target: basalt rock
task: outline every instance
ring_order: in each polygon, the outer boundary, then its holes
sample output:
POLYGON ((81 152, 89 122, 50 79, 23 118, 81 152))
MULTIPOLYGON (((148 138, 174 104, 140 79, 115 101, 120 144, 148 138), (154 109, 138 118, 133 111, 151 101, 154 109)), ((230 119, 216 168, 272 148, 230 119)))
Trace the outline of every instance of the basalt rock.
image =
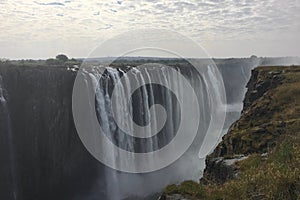
POLYGON ((202 183, 213 182, 219 184, 221 184, 237 176, 238 172, 234 164, 230 165, 226 165, 227 158, 233 158, 241 154, 247 156, 254 153, 264 155, 264 153, 275 146, 277 138, 284 133, 287 126, 295 121, 293 114, 284 114, 287 112, 296 112, 291 107, 289 110, 290 103, 285 101, 288 97, 282 97, 279 95, 285 95, 285 89, 279 87, 287 82, 295 72, 299 72, 299 67, 290 66, 292 67, 259 67, 253 70, 252 71, 252 75, 247 85, 248 90, 245 96, 241 118, 231 126, 227 134, 223 136, 222 140, 213 152, 206 159, 206 167, 203 178, 201 180, 202 183), (289 106, 284 106, 285 102, 289 106))

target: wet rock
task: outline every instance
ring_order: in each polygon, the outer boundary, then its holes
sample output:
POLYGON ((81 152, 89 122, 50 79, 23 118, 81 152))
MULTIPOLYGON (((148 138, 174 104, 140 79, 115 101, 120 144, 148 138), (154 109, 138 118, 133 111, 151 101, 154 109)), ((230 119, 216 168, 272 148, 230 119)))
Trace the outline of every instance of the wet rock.
POLYGON ((268 74, 275 75, 281 74, 283 72, 279 71, 271 71, 269 72, 268 73, 268 74))
POLYGON ((189 198, 184 196, 180 194, 176 194, 168 195, 162 194, 164 195, 160 196, 158 200, 192 200, 192 198, 189 198))
POLYGON ((245 159, 249 157, 242 155, 236 155, 231 158, 217 157, 219 158, 210 158, 206 159, 206 168, 204 172, 204 175, 201 181, 204 184, 210 183, 212 182, 218 184, 222 184, 226 182, 227 180, 232 179, 237 177, 239 173, 237 166, 234 164, 238 161, 244 160, 245 159))

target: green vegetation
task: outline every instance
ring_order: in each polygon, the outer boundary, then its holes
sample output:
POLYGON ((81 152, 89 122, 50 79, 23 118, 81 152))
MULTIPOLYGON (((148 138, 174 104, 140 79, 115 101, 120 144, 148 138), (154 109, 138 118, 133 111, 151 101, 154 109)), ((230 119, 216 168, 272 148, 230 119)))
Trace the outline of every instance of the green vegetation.
POLYGON ((82 62, 78 61, 75 59, 74 58, 70 59, 65 55, 64 54, 61 54, 57 55, 55 59, 53 58, 48 59, 44 62, 48 65, 54 65, 58 66, 60 65, 68 67, 71 67, 75 65, 80 65, 81 63, 82 62))
POLYGON ((0 59, 0 64, 7 65, 19 66, 36 67, 52 66, 57 67, 69 67, 80 66, 82 61, 74 59, 75 58, 69 59, 66 55, 60 54, 61 55, 57 55, 56 58, 51 58, 44 60, 34 60, 30 59, 24 60, 12 60, 1 58, 0 59))
POLYGON ((45 63, 48 65, 59 65, 63 63, 60 61, 60 60, 52 58, 48 58, 50 59, 47 59, 45 63))
POLYGON ((11 61, 9 59, 5 58, 0 58, 0 63, 5 63, 11 61))
POLYGON ((178 185, 179 186, 172 184, 174 185, 168 185, 170 186, 166 187, 165 192, 167 194, 174 194, 174 193, 183 195, 188 197, 192 199, 197 199, 206 197, 204 195, 205 193, 204 186, 193 181, 185 181, 178 185))
POLYGON ((206 199, 210 200, 233 199, 243 199, 247 200, 258 199, 278 199, 287 200, 300 199, 300 66, 293 66, 289 67, 257 67, 254 72, 258 75, 249 86, 248 97, 250 98, 252 92, 259 93, 247 108, 243 110, 242 117, 231 128, 229 132, 210 157, 233 157, 237 154, 243 154, 248 155, 247 159, 236 162, 235 167, 239 170, 239 175, 235 178, 229 180, 222 184, 218 184, 212 181, 206 184, 202 183, 194 185, 188 189, 181 186, 172 185, 166 188, 165 194, 196 194, 203 192, 198 196, 192 196, 192 199, 206 199))
POLYGON ((211 184, 205 187, 205 193, 206 199, 280 199, 300 199, 300 137, 298 136, 295 138, 288 136, 284 136, 276 148, 275 147, 266 160, 262 160, 261 156, 256 154, 245 160, 238 162, 237 165, 240 166, 240 171, 241 175, 237 178, 229 181, 222 185, 211 184))
POLYGON ((56 56, 56 60, 57 60, 64 63, 70 59, 65 55, 64 54, 60 54, 56 56))
POLYGON ((273 148, 277 141, 279 136, 286 133, 290 125, 296 121, 300 120, 300 67, 293 66, 291 67, 260 67, 255 70, 253 74, 258 73, 257 77, 247 93, 246 97, 250 98, 253 91, 257 94, 257 98, 252 100, 251 104, 244 110, 242 115, 238 122, 234 124, 229 132, 217 148, 216 152, 222 152, 222 154, 217 156, 227 156, 237 154, 263 153, 273 148))

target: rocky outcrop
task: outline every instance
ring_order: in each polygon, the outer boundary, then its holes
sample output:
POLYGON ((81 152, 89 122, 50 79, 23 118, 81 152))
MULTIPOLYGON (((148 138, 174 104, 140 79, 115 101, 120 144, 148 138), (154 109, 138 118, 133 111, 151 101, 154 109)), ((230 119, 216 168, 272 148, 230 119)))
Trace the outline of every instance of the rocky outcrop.
POLYGON ((259 67, 253 70, 251 78, 247 85, 248 90, 245 96, 243 109, 241 118, 231 126, 227 134, 222 138, 222 142, 218 145, 212 154, 207 157, 206 162, 206 168, 201 182, 205 184, 212 182, 219 184, 222 184, 228 180, 234 178, 239 174, 238 170, 233 161, 239 161, 235 158, 240 156, 238 155, 243 155, 247 156, 256 153, 264 155, 268 150, 275 146, 277 138, 281 135, 285 133, 285 129, 289 123, 293 123, 296 119, 294 117, 284 116, 285 111, 293 109, 292 105, 284 106, 290 102, 285 102, 287 98, 281 98, 285 89, 279 86, 283 84, 288 84, 289 80, 295 72, 299 72, 300 68, 292 66, 293 67, 259 67))
POLYGON ((183 195, 179 194, 172 194, 168 195, 164 194, 157 200, 192 200, 192 199, 183 195))
POLYGON ((252 70, 252 74, 250 79, 246 87, 248 89, 244 99, 244 107, 243 111, 247 110, 252 104, 254 102, 264 95, 267 91, 278 86, 281 82, 283 79, 283 77, 279 75, 285 72, 282 70, 271 71, 266 74, 262 77, 261 76, 260 71, 256 69, 257 70, 252 70))
POLYGON ((203 176, 202 180, 201 180, 203 184, 208 184, 212 182, 219 184, 223 184, 224 183, 228 180, 236 177, 239 175, 238 166, 234 165, 237 161, 241 161, 248 158, 246 157, 248 156, 240 155, 236 155, 235 157, 229 158, 220 157, 209 159, 206 160, 206 169, 203 176))

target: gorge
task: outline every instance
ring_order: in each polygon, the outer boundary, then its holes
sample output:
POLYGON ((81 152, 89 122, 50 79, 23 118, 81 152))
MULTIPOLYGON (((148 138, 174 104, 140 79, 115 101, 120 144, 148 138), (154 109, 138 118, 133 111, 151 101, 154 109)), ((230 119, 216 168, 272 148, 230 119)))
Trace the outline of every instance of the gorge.
MULTIPOLYGON (((64 66, 53 66, 17 64, 8 62, 0 64, 0 149, 0 181, 0 199, 24 200, 35 199, 72 199, 79 200, 110 199, 114 200, 125 199, 156 199, 156 193, 160 193, 165 186, 190 179, 197 180, 201 177, 204 166, 204 158, 200 159, 198 155, 203 135, 194 142, 186 153, 172 164, 155 172, 134 174, 118 171, 106 166, 95 159, 85 147, 79 137, 74 122, 72 110, 72 94, 77 72, 64 66)), ((167 118, 166 125, 159 134, 155 135, 150 141, 127 136, 115 128, 115 123, 111 119, 111 112, 108 107, 111 103, 106 97, 110 95, 118 79, 129 69, 123 65, 106 68, 99 83, 98 93, 95 98, 97 115, 100 124, 104 125, 109 133, 117 133, 118 137, 110 137, 111 141, 123 149, 143 153, 159 149, 170 142, 174 132, 178 127, 176 122, 180 120, 178 106, 175 98, 166 88, 156 85, 147 85, 136 91, 131 98, 133 118, 136 123, 142 126, 147 125, 151 117, 149 107, 154 104, 163 105, 166 109, 167 118)), ((214 61, 223 78, 227 105, 226 115, 223 133, 227 132, 230 125, 239 118, 243 103, 247 83, 252 69, 260 65, 271 65, 298 64, 299 60, 291 60, 287 58, 262 58, 253 57, 241 59, 215 59, 214 61)), ((210 109, 204 78, 200 76, 190 67, 177 61, 170 61, 172 66, 187 78, 194 88, 199 89, 196 93, 197 97, 202 100, 198 106, 204 110, 210 109)), ((156 73, 160 83, 166 84, 181 85, 169 71, 164 71, 162 66, 139 68, 135 66, 128 66, 139 72, 136 76, 136 82, 144 83, 146 79, 154 79, 156 73)), ((201 116, 200 130, 208 130, 209 113, 203 112, 201 116)), ((117 104, 120 110, 124 105, 122 99, 117 104)), ((125 116, 119 113, 119 117, 126 124, 125 116)), ((207 80, 219 81, 212 76, 207 80)), ((125 88, 119 88, 119 92, 124 92, 125 88)), ((176 90, 180 91, 180 86, 176 90)))

